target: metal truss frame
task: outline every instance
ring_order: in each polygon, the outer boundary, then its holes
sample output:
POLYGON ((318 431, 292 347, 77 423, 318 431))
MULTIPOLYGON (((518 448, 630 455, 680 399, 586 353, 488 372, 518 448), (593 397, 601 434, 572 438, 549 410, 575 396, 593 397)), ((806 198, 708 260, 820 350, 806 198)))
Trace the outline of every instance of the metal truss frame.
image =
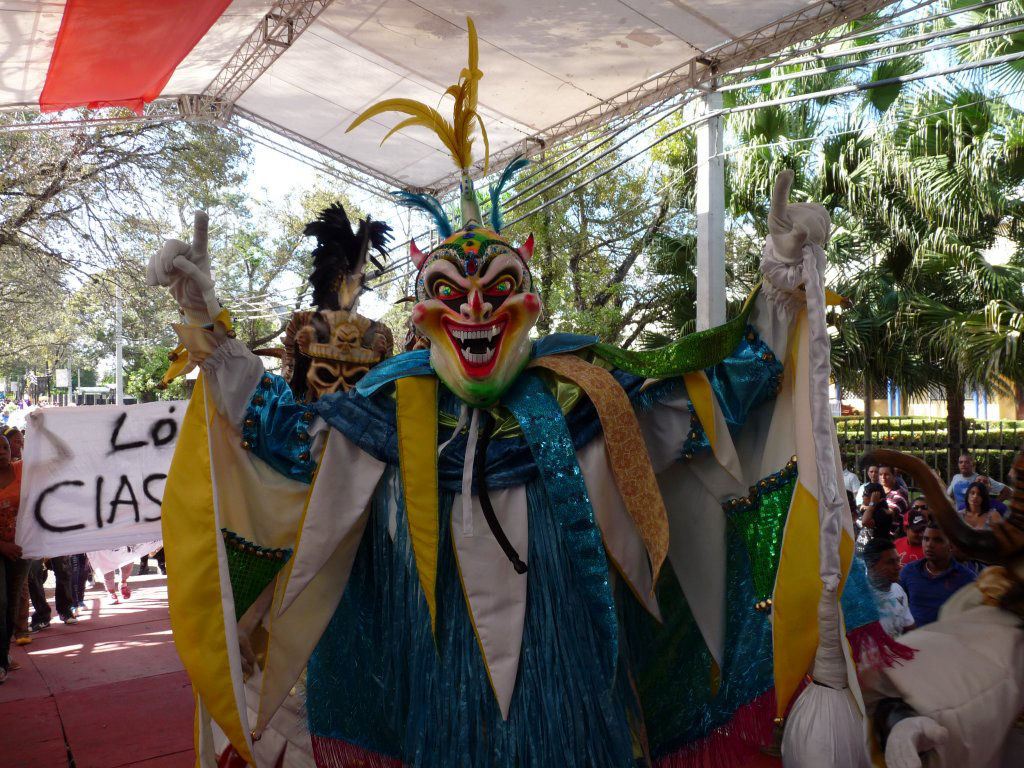
MULTIPOLYGON (((496 168, 519 154, 533 155, 545 148, 602 123, 622 117, 690 90, 706 88, 721 74, 746 65, 842 23, 891 4, 894 0, 820 0, 769 25, 707 51, 703 54, 626 90, 602 103, 547 128, 490 157, 496 168)), ((212 119, 223 123, 235 114, 349 167, 396 187, 405 187, 402 181, 372 168, 322 144, 236 106, 235 102, 333 0, 279 1, 202 94, 178 98, 182 117, 212 119)), ((432 182, 421 190, 439 194, 458 185, 459 174, 453 172, 432 182)), ((474 168, 474 176, 483 175, 482 162, 474 168)))
POLYGON ((179 98, 179 108, 184 118, 201 117, 226 122, 230 117, 236 101, 293 43, 334 0, 278 0, 201 94, 179 98))
MULTIPOLYGON (((495 168, 519 154, 533 155, 552 145, 601 124, 630 115, 650 105, 692 90, 707 90, 723 74, 756 61, 838 25, 891 4, 895 0, 823 0, 727 43, 636 85, 595 106, 544 129, 489 158, 495 168)), ((279 58, 333 0, 278 0, 203 92, 175 97, 180 118, 224 125, 235 115, 310 149, 345 166, 395 187, 405 187, 403 182, 236 105, 242 94, 279 58)), ((432 182, 424 189, 439 194, 458 185, 458 174, 453 172, 432 182)), ((52 127, 70 127, 118 121, 112 118, 87 118, 48 125, 52 127)), ((37 124, 10 126, 6 130, 32 130, 37 124)), ((482 162, 472 170, 477 177, 483 174, 482 162)))
MULTIPOLYGON (((490 161, 493 167, 500 167, 518 154, 533 155, 572 136, 609 121, 626 116, 656 102, 664 101, 693 89, 706 90, 721 76, 734 69, 745 66, 847 21, 855 19, 891 4, 894 0, 822 0, 815 4, 784 17, 771 24, 723 44, 626 90, 593 107, 546 128, 520 143, 491 156, 490 161)), ((439 189, 451 188, 458 184, 458 174, 454 174, 437 180, 429 186, 439 189)), ((476 175, 482 175, 482 163, 478 163, 474 169, 476 175)))

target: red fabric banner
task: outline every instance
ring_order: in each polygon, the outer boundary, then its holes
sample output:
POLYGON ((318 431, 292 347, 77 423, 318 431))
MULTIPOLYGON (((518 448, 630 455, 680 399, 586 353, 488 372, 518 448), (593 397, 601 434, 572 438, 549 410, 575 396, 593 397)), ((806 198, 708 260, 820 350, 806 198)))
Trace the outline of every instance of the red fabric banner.
POLYGON ((83 106, 92 108, 112 106, 128 107, 141 115, 144 104, 158 96, 176 68, 225 10, 232 0, 67 0, 45 83, 40 98, 40 110, 51 111, 83 106))

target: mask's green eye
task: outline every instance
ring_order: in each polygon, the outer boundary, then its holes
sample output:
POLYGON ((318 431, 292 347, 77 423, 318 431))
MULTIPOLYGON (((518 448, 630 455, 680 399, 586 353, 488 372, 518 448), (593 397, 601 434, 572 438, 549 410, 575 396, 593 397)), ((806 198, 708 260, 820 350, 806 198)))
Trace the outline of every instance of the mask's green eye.
POLYGON ((501 278, 486 289, 485 293, 489 296, 507 296, 512 293, 515 287, 514 282, 511 277, 506 277, 501 278))
POLYGON ((433 287, 433 291, 434 297, 443 301, 454 300, 462 297, 466 294, 461 290, 444 281, 437 281, 433 287))

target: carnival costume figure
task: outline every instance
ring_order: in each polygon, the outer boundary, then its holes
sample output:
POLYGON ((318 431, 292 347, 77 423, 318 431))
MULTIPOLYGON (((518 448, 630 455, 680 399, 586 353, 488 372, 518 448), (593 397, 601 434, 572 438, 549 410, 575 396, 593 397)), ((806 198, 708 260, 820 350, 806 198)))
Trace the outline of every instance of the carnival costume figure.
MULTIPOLYGON (((774 720, 786 710, 816 658, 820 622, 842 664, 838 596, 854 550, 828 403, 828 346, 822 273, 830 217, 819 205, 787 203, 792 173, 777 181, 762 265, 765 281, 735 320, 651 352, 629 352, 576 335, 530 336, 541 309, 531 273, 532 237, 516 246, 501 233, 500 190, 523 163, 514 162, 491 191, 491 215, 485 224, 470 177, 472 130, 483 125, 475 110, 479 68, 471 20, 469 65, 447 93, 456 101, 451 123, 427 106, 405 100, 383 101, 354 122, 396 109, 411 116, 397 127, 429 124, 462 170, 461 223, 452 227, 437 200, 423 194, 402 197, 433 214, 443 241, 426 253, 410 246, 417 273, 413 322, 429 345, 379 362, 350 389, 304 400, 233 337, 210 278, 202 220, 193 244, 170 240, 151 261, 150 280, 170 287, 187 320, 176 329, 201 375, 188 409, 163 501, 173 634, 197 695, 200 756, 209 760, 212 718, 246 761, 266 742, 272 717, 305 671, 305 700, 314 754, 319 766, 450 766, 515 768, 740 765, 771 743, 774 720), (242 670, 254 673, 260 696, 245 697, 242 670)), ((849 750, 864 750, 845 666, 833 685, 854 725, 849 750)))

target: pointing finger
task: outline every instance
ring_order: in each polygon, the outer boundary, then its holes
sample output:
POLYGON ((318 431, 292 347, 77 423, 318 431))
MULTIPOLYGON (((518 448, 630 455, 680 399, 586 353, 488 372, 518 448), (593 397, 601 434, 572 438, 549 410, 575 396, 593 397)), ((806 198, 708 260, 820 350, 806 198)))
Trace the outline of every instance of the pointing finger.
POLYGON ((205 211, 197 210, 194 216, 194 227, 192 245, 193 250, 199 255, 205 256, 207 254, 208 240, 208 215, 205 211))
POLYGON ((178 240, 166 240, 157 254, 151 257, 147 269, 147 282, 151 285, 168 285, 171 280, 168 272, 172 266, 175 257, 187 254, 189 250, 188 244, 178 240))
POLYGON ((787 220, 786 209, 788 202, 790 192, 794 178, 793 170, 787 169, 777 175, 772 194, 770 216, 781 223, 787 220))

